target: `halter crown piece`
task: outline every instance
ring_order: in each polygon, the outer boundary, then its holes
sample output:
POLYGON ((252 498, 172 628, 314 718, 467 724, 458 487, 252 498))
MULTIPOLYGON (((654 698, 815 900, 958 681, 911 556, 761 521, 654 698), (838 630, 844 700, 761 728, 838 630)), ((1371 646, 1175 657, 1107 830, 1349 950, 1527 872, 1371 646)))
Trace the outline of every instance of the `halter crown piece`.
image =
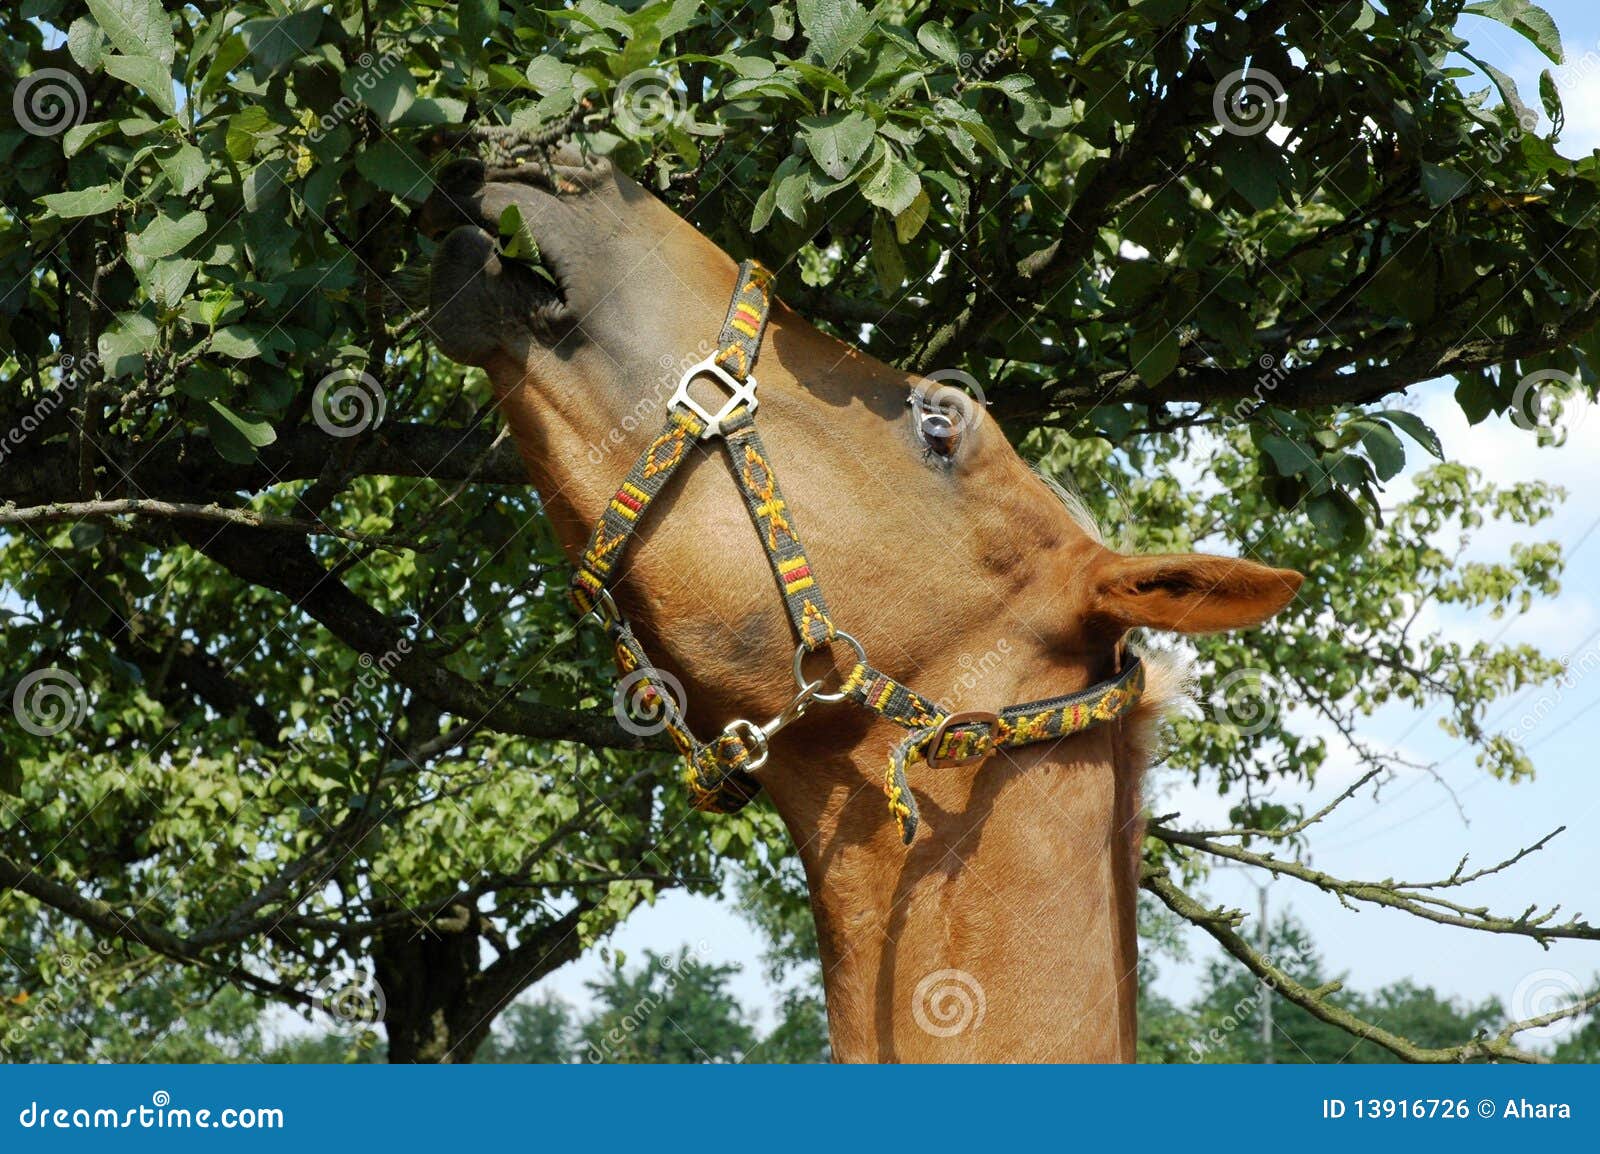
POLYGON ((771 273, 755 261, 744 261, 714 355, 686 369, 669 404, 665 426, 636 461, 595 528, 568 590, 579 613, 598 617, 610 636, 620 673, 633 679, 655 697, 667 732, 686 760, 685 782, 695 809, 723 813, 738 811, 761 791, 755 773, 767 760, 769 739, 814 705, 850 701, 910 731, 890 752, 884 784, 890 810, 905 844, 913 842, 920 816, 905 773, 917 761, 937 769, 979 763, 1001 748, 1056 739, 1126 715, 1141 700, 1144 672, 1136 656, 1119 675, 1075 694, 1010 706, 999 712, 951 712, 869 665, 862 644, 835 626, 754 423, 757 382, 751 373, 769 316, 771 273), (798 693, 777 716, 762 724, 738 718, 708 742, 699 742, 688 729, 681 710, 616 607, 609 590, 625 548, 653 502, 688 456, 692 441, 720 439, 764 549, 798 640, 793 666, 798 693), (836 693, 821 692, 822 682, 806 680, 801 666, 805 655, 839 641, 851 647, 857 660, 836 693), (713 414, 689 397, 688 386, 700 376, 715 377, 730 393, 729 399, 713 414))

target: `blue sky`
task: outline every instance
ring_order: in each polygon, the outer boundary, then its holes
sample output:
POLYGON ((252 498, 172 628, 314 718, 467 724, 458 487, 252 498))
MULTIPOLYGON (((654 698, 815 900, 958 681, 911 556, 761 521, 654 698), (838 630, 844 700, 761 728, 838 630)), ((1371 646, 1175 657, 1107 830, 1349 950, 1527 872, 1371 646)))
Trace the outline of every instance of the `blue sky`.
MULTIPOLYGON (((1437 764, 1438 780, 1420 772, 1393 782, 1376 802, 1362 797, 1345 806, 1321 828, 1313 843, 1313 864, 1343 877, 1445 877, 1465 852, 1479 865, 1491 864, 1563 824, 1569 828, 1548 847, 1508 872, 1474 886, 1473 900, 1512 913, 1534 901, 1598 915, 1595 880, 1600 874, 1600 787, 1594 778, 1595 752, 1600 742, 1600 505, 1595 499, 1600 466, 1600 406, 1589 406, 1560 448, 1540 448, 1533 435, 1498 417, 1469 428, 1452 399, 1452 384, 1438 381, 1413 392, 1413 406, 1441 435, 1448 457, 1478 466, 1497 484, 1540 478, 1566 486, 1570 496, 1553 519, 1530 532, 1515 528, 1488 528, 1476 537, 1475 556, 1503 556, 1520 535, 1561 542, 1568 558, 1561 594, 1519 618, 1496 622, 1486 613, 1439 612, 1435 625, 1461 637, 1527 642, 1592 672, 1578 675, 1563 690, 1534 689, 1499 704, 1488 717, 1503 728, 1523 721, 1537 777, 1518 786, 1495 781, 1475 766, 1472 751, 1438 729, 1439 711, 1384 710, 1368 722, 1362 738, 1437 764)), ((1268 891, 1272 911, 1290 910, 1310 928, 1333 971, 1346 971, 1353 986, 1370 987, 1406 978, 1473 1000, 1493 995, 1515 1008, 1550 1009, 1540 1000, 1553 990, 1586 985, 1600 969, 1600 947, 1580 942, 1543 950, 1531 942, 1435 926, 1401 914, 1365 908, 1357 914, 1295 882, 1277 882, 1268 891)), ((631 919, 611 942, 637 958, 646 947, 665 952, 688 943, 707 961, 738 963, 745 968, 734 988, 748 1004, 769 1010, 773 996, 760 971, 760 939, 728 905, 672 893, 631 919)), ((1556 73, 1568 121, 1559 151, 1577 157, 1600 145, 1600 6, 1573 0, 1545 2, 1562 32, 1569 62, 1556 73)), ((1545 61, 1529 43, 1501 25, 1470 17, 1462 23, 1476 53, 1513 75, 1531 103, 1545 61)), ((1221 955, 1201 933, 1192 931, 1187 964, 1165 963, 1157 986, 1171 997, 1185 998, 1194 991, 1204 964, 1221 955)), ((1160 805, 1197 824, 1222 815, 1229 803, 1210 792, 1167 783, 1160 805)), ((1205 887, 1209 897, 1251 910, 1258 904, 1255 872, 1220 870, 1205 887)), ((583 984, 605 965, 593 954, 547 978, 544 986, 581 1005, 589 1000, 583 984)), ((1353 769, 1332 766, 1314 791, 1282 797, 1323 802, 1348 783, 1353 769)), ((1407 495, 1408 475, 1390 485, 1390 498, 1407 495)))

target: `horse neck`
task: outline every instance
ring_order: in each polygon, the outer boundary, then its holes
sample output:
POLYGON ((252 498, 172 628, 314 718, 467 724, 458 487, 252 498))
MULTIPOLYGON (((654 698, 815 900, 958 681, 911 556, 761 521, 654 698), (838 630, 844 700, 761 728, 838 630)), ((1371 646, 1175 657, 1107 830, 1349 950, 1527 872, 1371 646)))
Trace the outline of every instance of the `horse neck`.
POLYGON ((1136 770, 1122 762, 1115 730, 1089 732, 1044 749, 1003 752, 978 768, 912 771, 924 825, 912 847, 901 846, 878 788, 890 735, 877 731, 843 769, 807 761, 777 765, 769 776, 770 790, 805 865, 818 934, 834 1055, 840 1061, 1132 1061, 1135 1049, 1137 844, 1140 836, 1136 770))
MULTIPOLYGON (((980 768, 913 772, 925 830, 909 850, 901 845, 879 786, 896 729, 844 704, 815 710, 776 737, 762 777, 805 862, 819 932, 835 1054, 843 1060, 1123 1060, 1133 1057, 1133 826, 1138 807, 1134 775, 1118 769, 1111 730, 1096 730, 1049 746, 1000 752, 980 768), (963 1024, 945 1018, 967 981, 981 992, 982 1019, 963 1024)), ((903 415, 907 377, 824 335, 779 306, 759 361, 760 426, 794 520, 840 627, 861 635, 875 664, 943 700, 964 676, 960 658, 1001 647, 1007 656, 960 705, 988 709, 1083 688, 1114 670, 1063 651, 1060 629, 1044 619, 1073 575, 1062 554, 1078 530, 1010 449, 992 441, 982 474, 957 482, 922 463, 892 423, 903 415), (1001 606, 1029 606, 1029 619, 994 611, 1001 606)), ((688 688, 690 725, 704 737, 735 717, 774 716, 795 690, 788 669, 794 642, 759 544, 722 459, 686 464, 638 534, 616 593, 650 655, 688 688)), ((717 328, 735 272, 731 261, 706 269, 707 292, 677 307, 678 335, 648 355, 582 348, 563 356, 535 353, 524 366, 490 366, 504 413, 563 546, 573 559, 634 458, 658 431, 677 372, 717 328)))

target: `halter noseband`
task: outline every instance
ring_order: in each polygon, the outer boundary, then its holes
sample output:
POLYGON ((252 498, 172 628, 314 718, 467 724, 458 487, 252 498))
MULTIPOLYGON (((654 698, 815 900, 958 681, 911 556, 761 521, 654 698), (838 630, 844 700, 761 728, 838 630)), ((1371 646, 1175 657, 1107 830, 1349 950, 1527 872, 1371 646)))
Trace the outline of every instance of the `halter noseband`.
POLYGON ((668 734, 687 761, 685 780, 694 808, 723 813, 738 811, 762 789, 754 774, 767 761, 769 739, 816 704, 851 701, 910 731, 891 751, 883 789, 905 845, 912 843, 920 818, 905 775, 916 760, 940 769, 981 762, 998 749, 1060 738, 1128 714, 1140 700, 1144 686, 1143 666, 1135 656, 1119 675, 1074 694, 1010 706, 999 712, 950 712, 871 666, 859 641, 835 627, 753 422, 758 403, 756 379, 750 375, 769 316, 771 274, 755 261, 744 261, 715 355, 686 369, 669 404, 666 426, 638 458, 596 526, 568 591, 580 614, 596 614, 612 639, 619 671, 650 688, 659 704, 668 734), (691 441, 720 438, 772 569, 799 642, 792 667, 799 691, 779 714, 764 724, 737 718, 709 742, 699 742, 688 729, 681 711, 608 592, 623 551, 652 503, 687 457, 691 441), (822 681, 807 681, 801 666, 806 655, 839 641, 853 648, 856 662, 836 693, 821 693, 822 681), (732 394, 718 412, 710 413, 689 396, 688 385, 704 374, 717 378, 732 394))

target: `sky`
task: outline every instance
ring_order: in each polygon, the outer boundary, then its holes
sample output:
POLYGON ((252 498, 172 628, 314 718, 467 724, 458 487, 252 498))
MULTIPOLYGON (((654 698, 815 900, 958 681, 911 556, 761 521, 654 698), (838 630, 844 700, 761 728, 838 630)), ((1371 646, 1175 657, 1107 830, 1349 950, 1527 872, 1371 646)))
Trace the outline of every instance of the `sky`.
MULTIPOLYGON (((1520 723, 1537 774, 1533 781, 1514 785, 1493 780, 1474 764, 1473 751, 1439 730, 1439 712, 1387 707, 1366 722, 1362 739, 1436 765, 1437 777, 1418 771, 1392 782, 1377 800, 1355 798, 1320 827, 1312 842, 1312 865, 1344 877, 1425 879, 1447 876, 1464 853, 1479 867, 1500 860, 1563 824, 1568 829, 1538 854, 1472 887, 1472 899, 1500 912, 1517 913, 1533 901, 1562 905, 1562 917, 1585 911, 1597 915, 1595 878, 1600 877, 1600 788, 1594 779, 1595 752, 1600 746, 1600 424, 1600 405, 1579 413, 1560 447, 1541 447, 1533 434, 1500 417, 1469 427, 1452 397, 1453 383, 1440 381, 1412 390, 1411 406, 1439 433, 1448 457, 1477 467, 1496 484, 1539 479, 1563 485, 1570 495, 1552 519, 1534 528, 1491 526, 1477 534, 1471 557, 1500 557, 1521 537, 1560 542, 1568 560, 1560 594, 1520 617, 1496 621, 1485 612, 1436 611, 1435 625, 1460 638, 1529 643, 1567 661, 1574 672, 1568 685, 1533 689, 1498 703, 1488 717, 1503 727, 1520 723)), ((1273 918, 1286 910, 1309 927, 1330 969, 1361 989, 1407 979, 1474 1002, 1493 995, 1522 1017, 1554 1008, 1554 998, 1577 993, 1600 975, 1600 948, 1591 943, 1561 943, 1546 951, 1532 942, 1433 925, 1401 913, 1363 907, 1358 913, 1294 881, 1278 881, 1266 893, 1273 918)), ((647 948, 663 952, 687 945, 704 961, 743 966, 733 990, 771 1025, 773 995, 760 966, 762 939, 729 903, 671 893, 631 917, 610 943, 635 959, 647 948)), ((1579 157, 1600 146, 1600 6, 1580 0, 1545 0, 1567 46, 1567 67, 1555 71, 1567 116, 1560 152, 1579 157)), ((1497 23, 1469 17, 1462 24, 1475 52, 1511 74, 1530 103, 1546 62, 1532 45, 1497 23)), ((1157 989, 1181 1001, 1195 994, 1206 964, 1222 956, 1203 932, 1189 931, 1187 962, 1161 961, 1157 989)), ((1224 816, 1231 800, 1166 779, 1155 769, 1162 812, 1181 811, 1184 825, 1200 826, 1224 816)), ((1254 911, 1260 900, 1257 871, 1217 870, 1202 890, 1211 899, 1254 911)), ((582 1007, 591 1003, 586 984, 606 963, 593 952, 540 985, 582 1007)), ((1356 769, 1335 762, 1310 792, 1280 792, 1278 800, 1320 805, 1349 784, 1356 769)), ((1421 454, 1413 450, 1411 467, 1388 487, 1386 503, 1406 497, 1421 454)), ((1548 1046, 1560 1034, 1531 1041, 1548 1046)))

